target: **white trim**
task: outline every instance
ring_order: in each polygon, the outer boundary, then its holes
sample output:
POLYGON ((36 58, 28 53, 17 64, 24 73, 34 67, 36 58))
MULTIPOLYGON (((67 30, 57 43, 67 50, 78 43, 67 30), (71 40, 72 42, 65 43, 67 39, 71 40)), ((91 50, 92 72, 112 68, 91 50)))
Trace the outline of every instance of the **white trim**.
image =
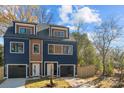
POLYGON ((21 41, 17 42, 19 41, 10 41, 10 53, 20 54, 24 54, 25 49, 25 45, 24 42, 19 42, 21 41), (13 43, 22 43, 23 45, 23 51, 21 52, 12 52, 11 49, 11 44, 13 43))
POLYGON ((58 61, 44 61, 44 76, 46 76, 45 73, 45 64, 50 63, 57 63, 57 78, 58 76, 58 61))
POLYGON ((49 38, 51 35, 50 26, 49 29, 49 38))
POLYGON ((43 67, 43 40, 41 40, 41 45, 42 49, 41 56, 42 60, 41 61, 41 73, 42 71, 41 75, 44 76, 43 67))
POLYGON ((67 45, 63 44, 48 44, 48 54, 53 55, 73 55, 73 45, 69 45, 65 44, 67 45), (71 54, 64 54, 63 51, 63 46, 71 46, 72 47, 72 51, 71 54), (55 45, 61 46, 61 53, 55 53, 55 45), (54 51, 53 49, 54 53, 49 53, 49 45, 53 45, 54 49, 54 51))
POLYGON ((38 32, 35 33, 35 25, 31 24, 21 23, 15 23, 15 34, 17 33, 16 29, 17 31, 16 27, 17 25, 22 26, 29 26, 34 28, 33 31, 34 29, 34 35, 38 32))
POLYGON ((66 28, 62 27, 51 27, 51 29, 55 29, 62 30, 68 30, 68 28, 64 27, 66 28))
POLYGON ((27 68, 28 70, 28 65, 26 64, 7 64, 7 79, 8 77, 8 72, 9 74, 8 67, 10 65, 25 65, 26 67, 26 78, 28 78, 27 74, 28 72, 27 68))
POLYGON ((32 54, 40 54, 40 44, 38 43, 33 43, 32 46, 33 44, 32 49, 32 54), (38 45, 39 51, 38 53, 34 53, 34 45, 38 45))
POLYGON ((43 40, 41 40, 41 49, 42 47, 41 56, 43 62, 43 40))
POLYGON ((31 55, 31 46, 30 43, 31 45, 31 40, 29 38, 29 63, 30 65, 31 55))
POLYGON ((30 61, 30 63, 34 62, 32 63, 38 62, 42 63, 42 61, 30 61))
POLYGON ((60 75, 61 69, 60 70, 61 66, 73 66, 73 75, 75 78, 75 64, 59 64, 59 76, 62 76, 60 75))

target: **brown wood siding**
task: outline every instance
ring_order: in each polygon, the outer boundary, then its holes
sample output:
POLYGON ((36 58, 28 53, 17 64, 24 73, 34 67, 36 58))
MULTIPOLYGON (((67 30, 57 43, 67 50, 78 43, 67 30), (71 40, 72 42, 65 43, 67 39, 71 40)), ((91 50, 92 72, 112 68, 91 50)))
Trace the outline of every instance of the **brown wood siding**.
POLYGON ((30 53, 29 51, 30 55, 29 53, 30 57, 30 61, 40 61, 41 62, 43 58, 42 59, 43 55, 43 41, 41 40, 35 39, 31 39, 30 42, 30 51, 29 49, 30 53), (40 44, 40 53, 38 54, 33 54, 33 44, 40 44))
POLYGON ((24 27, 31 28, 32 29, 32 33, 34 33, 34 27, 30 26, 17 25, 16 26, 16 33, 19 33, 19 27, 24 27))

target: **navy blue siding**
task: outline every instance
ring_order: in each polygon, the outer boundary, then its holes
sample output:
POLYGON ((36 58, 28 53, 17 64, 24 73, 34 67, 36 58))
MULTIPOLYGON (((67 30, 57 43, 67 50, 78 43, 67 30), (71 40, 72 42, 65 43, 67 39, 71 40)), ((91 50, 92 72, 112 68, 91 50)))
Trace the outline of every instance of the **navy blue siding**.
POLYGON ((28 64, 29 62, 29 40, 23 39, 18 39, 8 38, 4 38, 4 46, 5 44, 4 49, 4 58, 5 64, 28 64), (23 42, 24 42, 24 54, 20 54, 10 53, 10 41, 23 42))
POLYGON ((58 61, 59 64, 77 64, 77 51, 76 42, 68 42, 58 41, 60 42, 56 41, 44 41, 43 45, 44 53, 43 52, 44 58, 43 57, 44 61, 58 61), (73 55, 52 55, 48 54, 48 44, 60 44, 73 45, 73 55))

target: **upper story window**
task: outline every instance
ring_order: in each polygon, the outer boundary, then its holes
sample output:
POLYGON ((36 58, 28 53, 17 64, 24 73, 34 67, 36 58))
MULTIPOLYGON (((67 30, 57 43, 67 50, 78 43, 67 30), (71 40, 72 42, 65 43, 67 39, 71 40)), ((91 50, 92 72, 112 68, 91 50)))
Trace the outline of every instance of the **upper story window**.
POLYGON ((69 38, 69 29, 66 27, 59 27, 55 26, 57 27, 50 27, 49 34, 50 37, 65 38, 69 38))
POLYGON ((24 42, 16 42, 12 41, 11 43, 10 41, 10 53, 24 53, 24 42))
POLYGON ((33 54, 40 54, 40 44, 33 44, 33 54))
POLYGON ((48 54, 62 55, 72 55, 73 53, 73 46, 72 45, 68 45, 56 44, 48 44, 48 54))
POLYGON ((21 23, 15 23, 15 33, 22 34, 26 34, 35 35, 36 32, 35 29, 36 28, 35 25, 31 24, 21 23))
POLYGON ((47 47, 49 47, 49 53, 54 53, 54 45, 51 44, 47 47))
POLYGON ((73 54, 73 46, 68 45, 64 45, 63 48, 63 53, 66 54, 73 54))
POLYGON ((65 31, 54 31, 54 36, 57 37, 65 37, 65 31))
POLYGON ((22 34, 32 34, 32 28, 24 27, 19 27, 19 33, 22 34))

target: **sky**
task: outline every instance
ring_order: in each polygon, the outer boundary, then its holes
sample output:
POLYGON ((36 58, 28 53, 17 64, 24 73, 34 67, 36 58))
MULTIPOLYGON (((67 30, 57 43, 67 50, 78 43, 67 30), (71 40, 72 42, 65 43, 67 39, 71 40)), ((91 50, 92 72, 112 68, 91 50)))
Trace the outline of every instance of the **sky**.
MULTIPOLYGON (((46 9, 47 13, 52 13, 53 16, 52 19, 51 23, 54 24, 62 25, 66 26, 70 28, 70 32, 72 32, 75 28, 73 24, 79 22, 79 21, 83 21, 87 26, 88 24, 88 28, 87 32, 89 36, 90 39, 90 35, 93 31, 93 29, 94 25, 98 25, 103 21, 107 18, 105 17, 111 16, 120 17, 122 18, 120 22, 119 22, 123 27, 124 21, 124 6, 120 5, 121 6, 117 5, 113 6, 115 5, 44 5, 46 6, 42 6, 46 9)), ((0 43, 3 44, 3 40, 4 39, 0 38, 0 43)), ((124 39, 122 38, 121 38, 122 42, 124 39)))

